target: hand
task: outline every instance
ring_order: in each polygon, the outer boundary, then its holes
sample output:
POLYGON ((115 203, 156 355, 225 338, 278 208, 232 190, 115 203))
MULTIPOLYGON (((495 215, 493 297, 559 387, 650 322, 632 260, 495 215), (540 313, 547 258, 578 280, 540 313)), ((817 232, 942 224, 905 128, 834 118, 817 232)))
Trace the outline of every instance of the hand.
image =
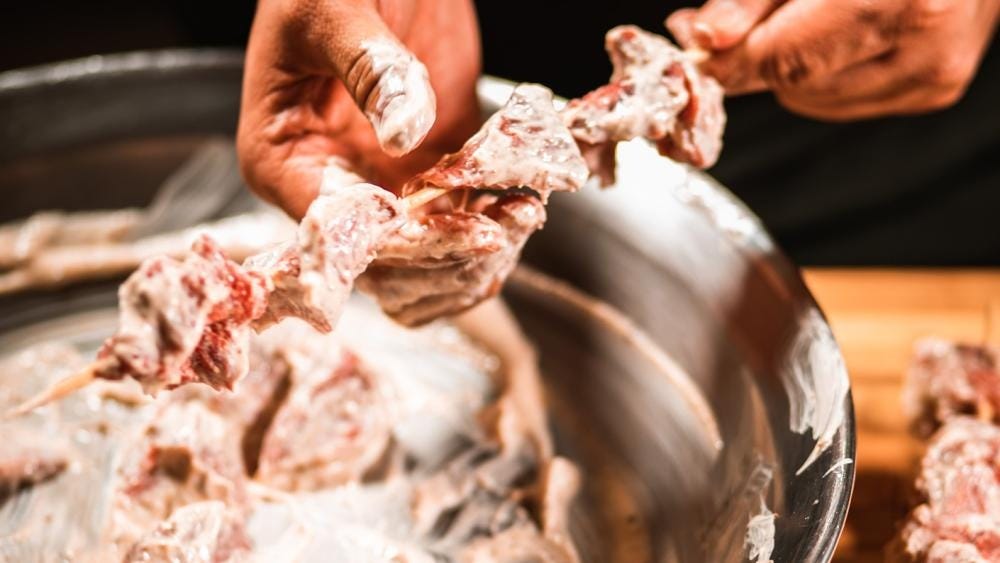
MULTIPOLYGON (((474 86, 479 74, 479 43, 474 11, 469 0, 260 0, 248 45, 237 145, 244 176, 251 188, 298 220, 318 193, 324 176, 329 180, 337 169, 348 169, 372 183, 394 190, 412 175, 432 165, 442 153, 456 149, 478 127, 480 115, 474 86)), ((358 176, 344 173, 344 185, 359 181, 358 176)))
POLYGON ((996 28, 1000 2, 993 0, 710 0, 699 9, 678 10, 667 19, 667 26, 684 47, 698 46, 713 54, 702 68, 719 79, 730 95, 770 89, 785 107, 800 114, 828 120, 847 120, 895 114, 917 113, 948 107, 960 99, 973 77, 996 28))

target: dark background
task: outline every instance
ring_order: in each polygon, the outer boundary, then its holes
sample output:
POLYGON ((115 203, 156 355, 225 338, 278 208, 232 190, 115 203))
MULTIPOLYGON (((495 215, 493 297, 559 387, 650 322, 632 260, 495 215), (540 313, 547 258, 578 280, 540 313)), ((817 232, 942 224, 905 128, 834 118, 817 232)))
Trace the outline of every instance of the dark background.
MULTIPOLYGON (((995 40, 968 94, 954 108, 930 115, 882 119, 848 124, 829 124, 798 118, 783 110, 766 94, 728 100, 729 122, 722 159, 711 172, 757 211, 784 248, 801 264, 882 265, 1000 265, 1000 47, 995 40)), ((93 54, 168 47, 199 46, 243 47, 252 18, 253 2, 169 0, 67 2, 42 1, 9 3, 0 10, 0 71, 93 54)), ((542 82, 561 95, 576 96, 606 81, 611 69, 603 50, 603 33, 615 24, 631 23, 662 32, 662 18, 685 2, 619 0, 615 2, 588 3, 545 0, 492 0, 478 2, 486 72, 515 80, 542 82)))

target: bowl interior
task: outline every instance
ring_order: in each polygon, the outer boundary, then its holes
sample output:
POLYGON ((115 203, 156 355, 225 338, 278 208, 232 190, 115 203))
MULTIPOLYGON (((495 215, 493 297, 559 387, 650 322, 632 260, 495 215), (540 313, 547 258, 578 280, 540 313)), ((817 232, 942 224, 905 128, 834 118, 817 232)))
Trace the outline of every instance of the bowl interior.
MULTIPOLYGON (((773 561, 829 561, 845 517, 853 479, 854 436, 850 394, 840 354, 826 324, 798 276, 750 213, 707 177, 660 158, 642 142, 619 146, 619 186, 605 191, 588 188, 577 194, 556 194, 551 201, 548 224, 527 245, 525 263, 572 286, 556 292, 543 276, 519 273, 504 293, 540 354, 559 449, 583 467, 586 485, 574 515, 574 533, 586 561, 744 561, 748 553, 745 540, 752 517, 763 514, 766 543, 768 512, 774 512, 773 561)), ((22 217, 40 209, 76 210, 144 205, 158 186, 205 138, 232 135, 239 100, 240 57, 227 53, 170 52, 121 56, 0 75, 0 189, 8 198, 0 213, 0 222, 22 217)), ((114 304, 114 281, 79 285, 56 294, 32 294, 0 299, 0 334, 47 318, 114 304)), ((480 91, 486 108, 502 103, 510 89, 505 82, 485 78, 480 91)))

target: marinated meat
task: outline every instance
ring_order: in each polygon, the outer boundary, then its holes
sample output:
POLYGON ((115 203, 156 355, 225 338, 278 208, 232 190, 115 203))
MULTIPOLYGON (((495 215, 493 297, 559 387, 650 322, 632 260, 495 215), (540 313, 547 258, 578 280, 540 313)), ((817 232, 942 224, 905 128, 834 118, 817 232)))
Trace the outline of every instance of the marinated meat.
POLYGON ((979 346, 958 344, 936 339, 928 339, 918 343, 915 348, 915 357, 910 367, 904 392, 904 405, 916 433, 923 436, 928 435, 949 418, 958 414, 975 414, 981 418, 996 421, 1000 415, 1000 347, 979 346))
POLYGON ((724 92, 720 84, 713 78, 700 72, 692 61, 686 59, 680 63, 689 96, 688 103, 678 116, 673 128, 668 135, 657 142, 657 147, 660 153, 680 162, 687 163, 699 168, 709 168, 717 161, 722 149, 722 138, 726 122, 726 116, 723 104, 724 92))
POLYGON ((360 363, 357 357, 349 351, 334 346, 332 350, 290 350, 288 360, 292 368, 292 388, 288 398, 277 413, 263 441, 257 477, 261 481, 285 490, 316 490, 358 481, 382 458, 389 445, 391 434, 390 422, 378 388, 378 382, 360 363))
POLYGON ((267 279, 253 272, 248 272, 225 258, 212 240, 206 236, 196 241, 189 256, 182 261, 163 256, 147 260, 119 289, 120 315, 118 332, 106 341, 98 355, 98 377, 108 379, 131 377, 140 382, 147 393, 154 394, 159 390, 197 381, 218 389, 231 389, 234 382, 245 374, 247 369, 246 344, 248 322, 263 313, 269 288, 267 279))
POLYGON ((486 448, 473 448, 458 457, 445 469, 418 486, 414 501, 414 511, 418 528, 431 542, 433 553, 454 554, 454 559, 461 562, 534 561, 549 563, 571 563, 579 561, 568 532, 568 508, 576 493, 578 477, 575 468, 566 460, 556 459, 551 462, 542 484, 541 519, 534 517, 526 509, 522 499, 533 494, 529 489, 539 481, 539 459, 530 448, 521 450, 517 453, 486 448))
POLYGON ((932 439, 922 463, 916 485, 923 501, 909 516, 896 545, 892 546, 889 556, 901 561, 919 561, 931 563, 951 563, 956 562, 983 563, 1000 561, 1000 427, 970 417, 956 416, 948 419, 932 439))
POLYGON ((165 401, 154 411, 150 421, 127 451, 117 470, 117 483, 112 497, 111 538, 126 553, 142 537, 151 532, 183 506, 204 501, 220 501, 231 510, 245 514, 249 506, 246 490, 246 478, 240 452, 237 427, 198 401, 165 401))
POLYGON ((562 118, 583 149, 593 174, 601 178, 604 185, 613 182, 614 147, 617 142, 643 137, 656 142, 662 154, 704 168, 714 164, 721 149, 721 137, 725 122, 722 88, 716 81, 700 72, 687 54, 661 36, 644 31, 634 26, 617 26, 606 34, 606 48, 612 61, 613 71, 610 83, 570 102, 562 112, 562 118))
POLYGON ((202 235, 183 262, 166 256, 147 259, 119 289, 120 317, 119 331, 105 343, 98 356, 95 375, 104 379, 135 378, 149 394, 193 382, 202 382, 215 389, 232 389, 235 382, 246 374, 248 341, 251 323, 259 330, 288 316, 299 316, 321 331, 331 331, 352 288, 354 278, 369 264, 380 241, 405 219, 393 195, 372 185, 362 184, 319 196, 300 225, 297 241, 248 259, 244 268, 226 258, 211 238, 202 235))
POLYGON ((425 215, 408 221, 398 230, 388 235, 383 243, 373 264, 394 267, 438 267, 460 262, 499 251, 506 244, 504 232, 500 225, 485 215, 467 212, 447 213, 425 215))
POLYGON ((673 130, 678 115, 687 105, 690 99, 682 68, 686 55, 664 37, 644 31, 634 26, 617 26, 606 34, 605 45, 613 66, 610 82, 578 99, 571 100, 561 114, 575 139, 593 144, 628 140, 639 137, 662 139, 673 130))
MULTIPOLYGON (((228 393, 214 393, 207 386, 189 385, 160 395, 153 401, 92 413, 108 426, 90 436, 78 453, 80 468, 39 493, 54 517, 52 528, 78 530, 83 540, 71 547, 81 560, 219 561, 299 559, 305 561, 382 561, 389 552, 411 561, 508 561, 534 557, 544 561, 575 561, 564 515, 574 484, 551 458, 539 388, 534 369, 530 349, 514 347, 496 353, 491 338, 510 339, 507 317, 479 317, 480 331, 468 333, 444 323, 416 332, 397 327, 361 301, 344 319, 341 335, 320 334, 304 322, 290 321, 250 340, 251 371, 228 393), (258 456, 245 438, 256 429, 267 438, 258 456), (63 494, 63 488, 105 482, 110 477, 110 486, 80 487, 80 494, 63 494), (72 524, 77 517, 98 521, 94 529, 72 524), (123 437, 120 423, 136 427, 133 440, 123 437), (250 464, 261 463, 255 475, 250 464)), ((32 539, 23 552, 45 560, 69 548, 44 539, 44 525, 18 529, 32 539)), ((16 423, 35 424, 43 417, 72 409, 48 409, 16 423)))
POLYGON ((291 368, 283 347, 265 346, 259 338, 250 348, 250 369, 246 376, 237 382, 232 393, 217 393, 205 386, 186 385, 170 393, 171 401, 199 401, 215 413, 221 416, 239 432, 243 463, 247 473, 252 476, 257 470, 264 435, 270 426, 278 409, 286 400, 291 382, 291 368))
POLYGON ((522 451, 520 455, 504 454, 497 448, 481 447, 470 449, 456 458, 443 470, 419 485, 413 501, 415 519, 419 532, 432 539, 434 552, 451 553, 479 537, 496 535, 513 526, 531 523, 530 518, 518 501, 511 498, 513 492, 518 486, 530 482, 537 467, 537 460, 530 451, 522 451))
POLYGON ((465 310, 498 293, 504 281, 516 265, 523 247, 529 237, 544 224, 546 217, 544 206, 533 196, 504 196, 497 203, 486 208, 484 216, 497 224, 504 235, 503 247, 477 260, 468 260, 449 265, 445 262, 429 267, 423 263, 412 268, 401 268, 392 264, 374 263, 358 281, 359 289, 375 296, 383 310, 399 323, 409 326, 420 325, 442 316, 454 314, 465 310))
POLYGON ((573 138, 554 108, 551 91, 541 85, 521 84, 516 87, 506 104, 490 117, 478 132, 470 138, 458 152, 447 155, 430 169, 411 180, 404 188, 406 195, 427 187, 450 189, 482 189, 501 190, 520 187, 532 188, 545 202, 552 191, 577 191, 588 178, 587 166, 573 138))
POLYGON ((244 560, 252 544, 246 533, 242 515, 219 501, 205 501, 183 506, 174 511, 170 518, 140 539, 129 551, 124 559, 126 563, 225 563, 244 560))
POLYGON ((310 206, 299 227, 296 243, 248 260, 247 267, 261 273, 273 281, 274 291, 269 297, 266 313, 255 321, 255 328, 260 329, 290 316, 301 318, 323 332, 329 332, 335 324, 357 277, 374 258, 378 247, 387 234, 399 228, 406 216, 396 198, 389 192, 371 184, 359 184, 322 194, 310 206))

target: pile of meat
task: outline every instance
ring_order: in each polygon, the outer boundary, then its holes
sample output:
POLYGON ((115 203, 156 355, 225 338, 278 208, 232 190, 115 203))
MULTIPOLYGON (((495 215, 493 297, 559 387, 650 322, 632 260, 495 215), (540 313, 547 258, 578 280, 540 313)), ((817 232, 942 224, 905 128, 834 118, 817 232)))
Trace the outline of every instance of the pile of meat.
MULTIPOLYGON (((510 352, 496 352, 478 343, 482 334, 517 331, 500 305, 492 302, 474 328, 440 323, 414 332, 394 326, 369 305, 355 301, 344 320, 351 335, 321 334, 304 323, 288 322, 250 340, 251 371, 228 393, 219 393, 195 384, 162 393, 151 403, 122 403, 126 382, 112 383, 26 419, 0 422, 7 443, 4 453, 22 460, 17 467, 1 465, 18 486, 65 473, 51 485, 32 491, 38 510, 44 524, 9 519, 0 500, 0 522, 19 533, 0 539, 0 557, 48 559, 57 553, 72 553, 87 560, 162 561, 384 561, 386 553, 397 553, 399 562, 543 560, 570 563, 577 559, 568 531, 567 513, 577 487, 576 469, 567 461, 554 456, 547 431, 533 422, 543 410, 537 371, 510 354, 523 354, 528 344, 518 335, 510 352), (26 429, 57 424, 72 443, 58 451, 13 438, 12 428, 26 429), (71 530, 96 529, 93 540, 85 532, 50 538, 46 531, 69 525, 71 530), (85 419, 74 421, 73 409, 85 406, 85 419), (86 469, 65 470, 69 463, 86 469)), ((44 344, 0 365, 0 384, 15 382, 26 373, 21 368, 41 353, 67 359, 59 347, 44 344)))
POLYGON ((916 484, 922 502, 912 512, 902 529, 898 541, 890 547, 890 558, 900 561, 953 562, 983 563, 1000 561, 1000 429, 996 419, 1000 387, 1000 348, 960 345, 938 340, 927 340, 918 344, 916 358, 910 371, 905 399, 917 433, 922 436, 932 433, 916 484))

